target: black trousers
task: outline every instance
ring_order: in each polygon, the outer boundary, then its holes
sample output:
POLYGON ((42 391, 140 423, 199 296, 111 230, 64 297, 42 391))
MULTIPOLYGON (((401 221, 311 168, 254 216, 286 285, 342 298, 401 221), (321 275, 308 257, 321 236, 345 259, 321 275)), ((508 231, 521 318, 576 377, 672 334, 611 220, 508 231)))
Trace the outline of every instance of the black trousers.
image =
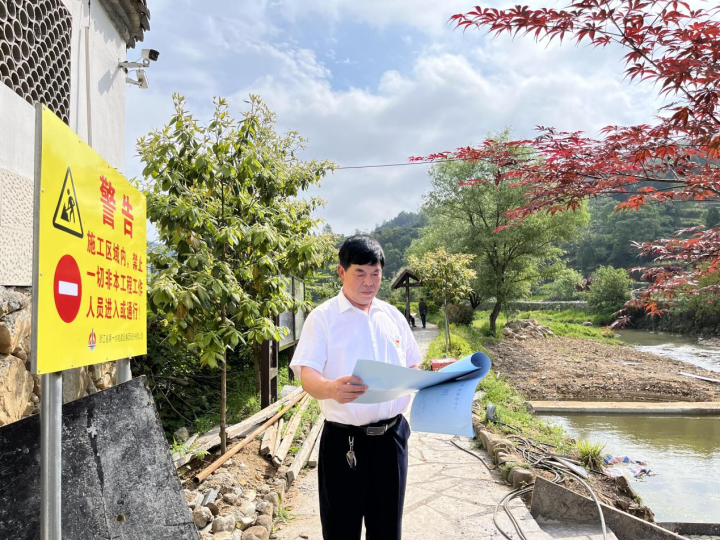
POLYGON ((425 328, 426 326, 426 314, 421 314, 422 327, 425 328))
POLYGON ((326 423, 321 437, 318 468, 319 482, 320 514, 324 540, 360 540, 364 517, 367 540, 401 540, 402 517, 407 475, 409 426, 405 418, 401 416, 398 422, 383 435, 371 436, 352 430, 326 423), (355 471, 349 467, 346 456, 349 449, 349 437, 354 437, 354 450, 357 460, 355 471))

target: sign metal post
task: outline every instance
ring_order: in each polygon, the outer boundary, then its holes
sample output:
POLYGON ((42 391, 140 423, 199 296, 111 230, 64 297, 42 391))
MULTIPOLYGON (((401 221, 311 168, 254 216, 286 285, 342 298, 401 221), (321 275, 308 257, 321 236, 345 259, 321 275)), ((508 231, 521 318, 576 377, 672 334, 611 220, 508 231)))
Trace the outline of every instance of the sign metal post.
POLYGON ((41 426, 41 540, 61 540, 61 491, 62 469, 61 449, 62 437, 62 372, 57 372, 42 375, 41 426))

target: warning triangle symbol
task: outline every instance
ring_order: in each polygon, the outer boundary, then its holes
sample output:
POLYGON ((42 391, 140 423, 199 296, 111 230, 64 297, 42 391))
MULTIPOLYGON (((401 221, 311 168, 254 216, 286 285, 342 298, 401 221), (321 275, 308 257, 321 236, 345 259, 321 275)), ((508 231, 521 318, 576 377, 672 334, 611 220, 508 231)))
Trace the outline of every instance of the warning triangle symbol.
POLYGON ((54 215, 53 222, 54 227, 58 229, 73 235, 79 238, 83 238, 84 234, 81 218, 79 204, 70 167, 68 167, 54 215))

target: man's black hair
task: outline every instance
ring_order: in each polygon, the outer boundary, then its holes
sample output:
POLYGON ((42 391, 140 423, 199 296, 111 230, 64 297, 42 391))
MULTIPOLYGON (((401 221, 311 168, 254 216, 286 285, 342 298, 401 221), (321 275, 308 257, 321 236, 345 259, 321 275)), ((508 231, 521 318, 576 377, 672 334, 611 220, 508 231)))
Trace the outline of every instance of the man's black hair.
POLYGON ((339 250, 339 262, 342 267, 347 270, 352 264, 361 265, 374 265, 378 263, 384 268, 385 259, 383 250, 378 241, 367 235, 355 235, 346 239, 339 250))

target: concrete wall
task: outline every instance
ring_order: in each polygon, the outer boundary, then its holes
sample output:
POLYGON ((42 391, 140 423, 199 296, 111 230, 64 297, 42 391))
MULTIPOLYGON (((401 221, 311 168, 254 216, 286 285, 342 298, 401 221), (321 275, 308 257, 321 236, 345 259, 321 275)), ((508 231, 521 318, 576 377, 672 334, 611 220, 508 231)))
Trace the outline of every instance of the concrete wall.
MULTIPOLYGON (((88 16, 88 4, 86 0, 61 0, 72 14, 70 126, 83 140, 88 141, 88 97, 91 104, 92 146, 109 163, 122 172, 124 168, 125 72, 118 68, 118 63, 126 59, 126 46, 105 12, 96 2, 92 6, 90 36, 90 83, 88 92, 86 73, 85 35, 88 16)), ((34 107, 20 97, 5 84, 0 85, 0 285, 30 286, 32 281, 32 206, 33 202, 35 133, 34 124, 34 107)))

